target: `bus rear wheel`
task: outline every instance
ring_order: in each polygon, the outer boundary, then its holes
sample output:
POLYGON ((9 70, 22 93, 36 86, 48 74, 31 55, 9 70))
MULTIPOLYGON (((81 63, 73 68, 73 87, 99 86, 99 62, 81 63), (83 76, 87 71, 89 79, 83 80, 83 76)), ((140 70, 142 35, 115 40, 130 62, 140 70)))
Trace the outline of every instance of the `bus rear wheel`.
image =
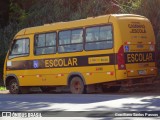
POLYGON ((82 94, 86 92, 84 83, 83 82, 81 78, 79 77, 73 77, 70 83, 70 90, 72 94, 82 94))
POLYGON ((9 83, 9 92, 12 94, 19 94, 20 92, 20 88, 17 81, 14 79, 12 79, 9 83))

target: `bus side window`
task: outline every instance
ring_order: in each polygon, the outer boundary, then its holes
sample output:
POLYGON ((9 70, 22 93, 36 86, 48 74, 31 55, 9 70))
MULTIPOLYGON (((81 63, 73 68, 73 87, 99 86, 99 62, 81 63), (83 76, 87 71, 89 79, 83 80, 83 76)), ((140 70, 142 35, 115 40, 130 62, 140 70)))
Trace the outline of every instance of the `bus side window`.
POLYGON ((75 30, 71 30, 61 31, 59 33, 59 41, 58 52, 60 53, 75 52, 82 51, 83 49, 83 29, 73 29, 75 30))
POLYGON ((99 31, 99 27, 90 27, 92 28, 87 28, 86 31, 86 40, 87 42, 91 42, 98 41, 98 39, 99 33, 98 35, 99 31))
POLYGON ((82 29, 78 29, 76 30, 72 30, 71 37, 71 43, 82 43, 83 41, 83 30, 82 29))
POLYGON ((36 35, 35 40, 35 55, 40 55, 51 54, 56 53, 56 33, 46 33, 44 34, 40 34, 36 35))
POLYGON ((64 46, 59 46, 58 51, 61 52, 65 52, 64 46))
POLYGON ((113 46, 112 32, 112 28, 111 25, 104 25, 106 26, 92 27, 86 28, 86 37, 85 50, 96 50, 111 49, 113 46))

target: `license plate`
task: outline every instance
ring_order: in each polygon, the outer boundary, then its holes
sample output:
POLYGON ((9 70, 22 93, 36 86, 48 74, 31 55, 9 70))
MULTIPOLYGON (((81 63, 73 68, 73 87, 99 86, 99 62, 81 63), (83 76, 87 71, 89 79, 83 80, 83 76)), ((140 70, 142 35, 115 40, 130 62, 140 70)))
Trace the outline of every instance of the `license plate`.
POLYGON ((145 75, 146 73, 146 71, 144 70, 139 70, 138 73, 140 75, 145 75))

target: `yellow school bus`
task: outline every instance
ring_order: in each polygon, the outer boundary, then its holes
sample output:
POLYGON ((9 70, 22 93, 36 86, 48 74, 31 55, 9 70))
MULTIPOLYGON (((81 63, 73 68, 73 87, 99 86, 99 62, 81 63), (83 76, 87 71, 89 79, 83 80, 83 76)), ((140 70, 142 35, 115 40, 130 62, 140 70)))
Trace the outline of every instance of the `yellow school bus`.
POLYGON ((144 84, 146 79, 147 78, 157 76, 157 70, 155 62, 155 39, 153 30, 150 21, 143 16, 131 14, 111 14, 109 15, 95 17, 67 22, 61 22, 23 29, 16 34, 9 49, 4 66, 4 84, 11 94, 26 93, 30 87, 40 87, 44 91, 48 90, 48 88, 53 88, 59 86, 68 86, 71 93, 78 94, 86 93, 89 89, 100 87, 104 88, 108 85, 116 85, 120 86, 130 81, 134 82, 143 80, 144 84))

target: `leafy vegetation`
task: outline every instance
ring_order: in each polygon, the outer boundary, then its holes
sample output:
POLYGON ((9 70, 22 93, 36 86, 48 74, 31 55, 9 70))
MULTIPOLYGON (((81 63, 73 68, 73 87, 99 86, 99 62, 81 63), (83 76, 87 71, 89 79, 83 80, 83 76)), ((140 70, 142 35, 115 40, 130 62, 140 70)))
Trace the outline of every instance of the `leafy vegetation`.
POLYGON ((6 88, 2 86, 0 86, 0 91, 2 91, 6 90, 6 88))
MULTIPOLYGON (((0 64, 0 72, 2 73, 3 64, 4 58, 8 49, 8 47, 13 37, 20 29, 28 27, 41 25, 49 23, 52 23, 60 21, 67 21, 85 18, 87 17, 96 16, 107 14, 120 13, 125 13, 138 14, 143 15, 150 19, 151 22, 154 28, 155 34, 157 37, 159 32, 160 26, 160 0, 6 0, 8 5, 8 17, 8 21, 6 21, 7 25, 1 25, 0 30, 0 45, 1 43, 0 50, 0 64)), ((157 39, 158 43, 160 40, 158 39, 157 39)))
POLYGON ((115 3, 114 4, 119 8, 119 12, 122 13, 136 13, 137 12, 137 8, 138 10, 141 4, 142 4, 142 0, 115 0, 115 3))

